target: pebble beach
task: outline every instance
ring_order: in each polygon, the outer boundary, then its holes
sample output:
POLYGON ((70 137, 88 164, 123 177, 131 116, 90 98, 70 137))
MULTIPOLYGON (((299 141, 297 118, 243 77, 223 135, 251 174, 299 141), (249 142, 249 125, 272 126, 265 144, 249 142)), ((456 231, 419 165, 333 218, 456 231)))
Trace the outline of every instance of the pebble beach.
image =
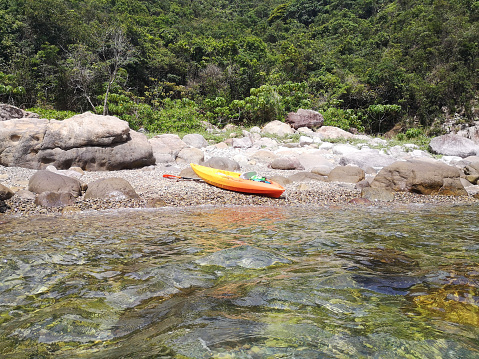
MULTIPOLYGON (((46 208, 35 205, 34 200, 15 196, 6 201, 8 208, 4 215, 28 216, 35 215, 66 215, 83 211, 94 211, 115 210, 123 208, 156 208, 206 206, 298 206, 340 208, 344 206, 378 207, 429 206, 478 203, 479 200, 471 196, 452 197, 448 196, 428 196, 401 192, 395 193, 393 201, 388 202, 364 201, 361 197, 361 191, 355 188, 355 184, 312 180, 308 181, 296 182, 286 185, 284 194, 278 199, 239 193, 220 189, 201 181, 181 180, 163 178, 163 174, 171 174, 176 175, 187 166, 180 167, 174 166, 168 167, 159 165, 132 170, 85 172, 80 180, 87 184, 99 179, 111 177, 118 177, 127 180, 139 195, 140 199, 117 200, 77 198, 73 205, 61 208, 46 208)), ((16 191, 28 188, 29 178, 37 171, 32 169, 0 166, 0 183, 16 191)), ((263 176, 270 177, 277 175, 288 177, 299 171, 281 171, 264 168, 261 173, 263 176)))

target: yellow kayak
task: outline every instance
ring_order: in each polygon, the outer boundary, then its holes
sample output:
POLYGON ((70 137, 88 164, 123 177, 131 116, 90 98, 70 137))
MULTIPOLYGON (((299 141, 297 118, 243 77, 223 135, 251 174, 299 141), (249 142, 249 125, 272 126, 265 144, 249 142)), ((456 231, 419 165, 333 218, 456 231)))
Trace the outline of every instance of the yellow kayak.
POLYGON ((238 192, 256 194, 276 198, 280 197, 285 190, 282 186, 275 182, 267 179, 251 179, 241 178, 241 173, 234 172, 207 167, 191 163, 191 166, 195 173, 206 182, 214 186, 225 189, 238 192))

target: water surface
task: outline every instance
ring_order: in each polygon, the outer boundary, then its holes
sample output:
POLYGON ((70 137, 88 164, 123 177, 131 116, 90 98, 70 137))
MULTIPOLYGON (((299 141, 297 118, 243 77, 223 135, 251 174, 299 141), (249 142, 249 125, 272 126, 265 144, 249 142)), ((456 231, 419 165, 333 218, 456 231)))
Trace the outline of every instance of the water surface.
POLYGON ((27 218, 0 217, 0 357, 5 358, 308 358, 475 358, 479 356, 479 225, 476 221, 478 206, 449 206, 435 209, 417 207, 398 209, 348 209, 248 207, 136 210, 27 218))

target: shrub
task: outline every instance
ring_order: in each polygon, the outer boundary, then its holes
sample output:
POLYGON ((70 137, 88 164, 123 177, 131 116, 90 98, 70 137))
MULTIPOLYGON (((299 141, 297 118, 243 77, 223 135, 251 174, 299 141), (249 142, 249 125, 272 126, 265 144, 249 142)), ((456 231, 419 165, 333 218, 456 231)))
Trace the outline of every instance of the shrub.
POLYGON ((33 107, 35 108, 30 108, 26 110, 32 112, 33 112, 39 115, 41 118, 48 119, 65 120, 63 119, 69 118, 77 114, 77 113, 70 111, 60 111, 52 109, 47 108, 33 107))
POLYGON ((329 126, 335 126, 347 131, 352 128, 356 128, 360 132, 365 131, 361 121, 362 114, 353 110, 349 109, 346 110, 334 107, 329 107, 321 111, 324 119, 324 125, 329 126))

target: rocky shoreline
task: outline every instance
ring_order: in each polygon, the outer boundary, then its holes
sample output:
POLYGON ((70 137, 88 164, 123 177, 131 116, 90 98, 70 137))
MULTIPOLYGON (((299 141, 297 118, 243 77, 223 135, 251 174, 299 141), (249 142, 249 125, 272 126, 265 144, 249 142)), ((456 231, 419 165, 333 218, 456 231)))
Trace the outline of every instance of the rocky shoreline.
MULTIPOLYGON (((66 215, 80 212, 93 211, 115 210, 129 208, 134 208, 138 209, 203 206, 298 206, 340 208, 347 206, 366 207, 370 206, 381 207, 401 207, 413 205, 429 206, 467 204, 478 204, 479 200, 471 196, 429 196, 404 192, 394 192, 394 200, 388 202, 380 201, 368 201, 361 197, 361 191, 353 184, 346 183, 317 181, 313 180, 297 182, 285 185, 286 192, 278 199, 239 193, 223 190, 199 181, 167 179, 163 178, 163 174, 178 174, 179 168, 167 168, 159 166, 151 166, 143 169, 114 171, 85 172, 81 179, 88 184, 98 179, 118 177, 127 180, 139 195, 139 199, 123 199, 117 200, 96 198, 87 200, 83 196, 76 198, 74 204, 63 207, 45 207, 36 205, 33 199, 14 196, 5 202, 9 208, 4 215, 24 216, 41 215, 66 215)), ((37 170, 16 167, 0 167, 3 184, 12 188, 26 187, 29 179, 37 170)), ((268 176, 278 175, 278 171, 269 170, 268 176)), ((299 171, 286 171, 291 176, 299 171)), ((281 175, 285 176, 285 171, 281 171, 281 175)))
MULTIPOLYGON (((0 213, 11 215, 61 214, 127 208, 157 208, 203 206, 293 206, 326 207, 361 206, 449 205, 475 203, 479 202, 479 146, 475 140, 451 134, 433 138, 427 151, 411 143, 391 145, 387 140, 363 135, 354 135, 341 129, 310 122, 312 114, 308 111, 300 124, 293 125, 273 120, 262 128, 238 129, 220 142, 208 141, 200 134, 188 134, 182 138, 174 134, 161 134, 148 139, 145 134, 131 130, 126 122, 114 117, 84 113, 63 121, 22 118, 0 121, 0 213), (220 189, 201 181, 167 179, 162 176, 167 174, 196 177, 189 163, 197 163, 216 168, 243 173, 253 171, 284 186, 286 191, 279 199, 243 194, 220 189)), ((210 128, 214 133, 226 135, 225 129, 210 128)))

